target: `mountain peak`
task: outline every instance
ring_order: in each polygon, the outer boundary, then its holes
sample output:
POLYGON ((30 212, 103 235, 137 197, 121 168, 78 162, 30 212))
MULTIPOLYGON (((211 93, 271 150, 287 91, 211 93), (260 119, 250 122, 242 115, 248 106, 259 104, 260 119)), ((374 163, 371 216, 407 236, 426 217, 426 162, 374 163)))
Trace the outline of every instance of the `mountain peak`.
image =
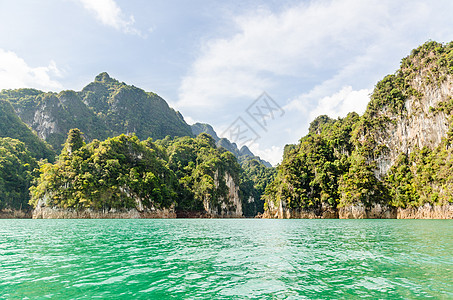
POLYGON ((109 82, 116 81, 112 78, 111 78, 107 72, 103 72, 101 73, 95 77, 95 82, 109 82))

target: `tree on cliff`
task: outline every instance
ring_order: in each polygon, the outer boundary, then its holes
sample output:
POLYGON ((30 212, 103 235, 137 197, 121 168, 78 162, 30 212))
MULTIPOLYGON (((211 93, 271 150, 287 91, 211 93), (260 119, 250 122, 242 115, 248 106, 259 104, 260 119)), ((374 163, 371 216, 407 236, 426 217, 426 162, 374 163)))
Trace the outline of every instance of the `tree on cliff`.
POLYGON ((29 194, 28 190, 33 179, 33 170, 38 167, 38 163, 32 156, 24 144, 18 140, 9 138, 0 138, 0 209, 29 209, 28 200, 29 202, 29 194))
POLYGON ((41 166, 41 173, 36 185, 31 188, 31 204, 36 205, 41 200, 45 200, 45 205, 53 207, 81 209, 90 208, 98 210, 140 208, 139 202, 146 208, 155 209, 174 207, 178 210, 189 211, 203 211, 205 202, 216 213, 229 213, 237 210, 229 200, 229 188, 226 183, 226 177, 231 178, 235 186, 241 186, 241 169, 235 156, 230 152, 217 148, 211 136, 201 133, 197 138, 185 137, 172 139, 168 137, 154 142, 151 138, 141 142, 135 135, 128 136, 122 135, 102 141, 95 140, 85 145, 80 129, 73 129, 68 133, 68 137, 62 152, 54 164, 47 163, 41 166))
POLYGON ((77 128, 73 129, 71 129, 68 134, 68 137, 66 142, 67 148, 70 153, 74 151, 76 151, 83 147, 85 143, 82 136, 83 133, 77 128))
POLYGON ((267 207, 278 207, 279 201, 284 201, 287 207, 294 209, 314 208, 321 203, 327 203, 334 207, 355 204, 362 204, 369 207, 374 203, 390 205, 396 207, 416 207, 426 204, 444 204, 453 202, 453 95, 450 88, 453 77, 453 42, 444 45, 433 41, 429 41, 411 52, 409 56, 403 59, 399 70, 394 74, 388 75, 376 84, 366 111, 360 118, 356 113, 350 113, 346 118, 335 120, 325 116, 318 117, 310 125, 308 135, 302 138, 299 144, 287 146, 275 180, 267 187, 264 197, 269 204, 271 200, 273 205, 265 205, 267 207), (384 166, 389 160, 388 153, 393 149, 389 149, 385 141, 392 141, 396 130, 394 126, 398 121, 409 125, 415 119, 425 119, 432 120, 436 117, 444 118, 449 125, 449 131, 436 146, 418 148, 418 140, 405 152, 398 153, 397 158, 387 173, 383 174, 378 172, 380 161, 384 166), (429 99, 430 95, 439 90, 445 91, 440 99, 429 99), (422 106, 438 101, 430 107, 429 112, 423 111, 422 106), (408 112, 408 105, 412 110, 412 116, 408 112))

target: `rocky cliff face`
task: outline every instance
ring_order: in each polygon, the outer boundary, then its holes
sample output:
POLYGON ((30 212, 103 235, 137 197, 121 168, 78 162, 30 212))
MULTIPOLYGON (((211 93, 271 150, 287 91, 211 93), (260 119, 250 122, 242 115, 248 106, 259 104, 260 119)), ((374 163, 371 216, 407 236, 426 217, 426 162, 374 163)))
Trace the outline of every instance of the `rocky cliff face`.
POLYGON ((107 210, 82 209, 51 207, 47 205, 49 196, 49 194, 39 200, 34 210, 26 216, 35 219, 138 219, 143 218, 147 219, 156 218, 176 218, 177 216, 174 207, 166 208, 163 209, 149 208, 144 207, 140 198, 134 197, 136 207, 128 209, 117 209, 111 208, 107 210))
POLYGON ((82 210, 65 209, 45 207, 41 207, 34 210, 32 216, 33 219, 144 219, 167 218, 176 218, 176 213, 172 210, 168 209, 158 210, 150 210, 138 211, 137 209, 123 210, 116 210, 112 209, 107 211, 100 211, 88 209, 82 210))
POLYGON ((296 217, 308 218, 321 217, 324 212, 331 210, 341 218, 452 218, 451 209, 453 201, 452 183, 453 159, 453 43, 443 44, 430 41, 412 51, 410 55, 402 60, 401 67, 396 73, 387 76, 376 84, 366 111, 362 116, 353 117, 349 114, 346 118, 335 120, 325 116, 318 117, 310 126, 310 133, 301 139, 299 144, 287 148, 276 180, 271 185, 266 195, 267 217, 291 218, 296 217))
POLYGON ((339 218, 339 214, 337 210, 330 207, 326 205, 321 206, 321 208, 317 209, 291 209, 287 207, 285 201, 280 201, 278 206, 273 205, 271 204, 267 210, 261 215, 261 218, 272 219, 270 218, 287 219, 335 219, 339 218))
POLYGON ((452 76, 446 77, 445 81, 437 85, 427 84, 424 78, 425 74, 423 72, 410 81, 410 85, 414 88, 421 97, 413 96, 409 96, 404 104, 404 111, 400 114, 396 114, 389 112, 388 108, 384 107, 379 113, 391 120, 386 125, 385 129, 376 133, 376 141, 378 146, 385 146, 386 150, 383 155, 376 159, 377 165, 376 175, 380 178, 384 177, 395 162, 401 153, 408 155, 416 149, 420 149, 426 147, 433 149, 441 143, 442 139, 446 137, 449 129, 449 121, 448 116, 444 112, 434 110, 439 104, 447 102, 453 94, 453 80, 452 76))
POLYGON ((87 142, 96 139, 103 140, 109 137, 125 134, 134 133, 141 139, 153 138, 160 139, 166 136, 192 136, 191 128, 184 120, 181 114, 170 108, 164 99, 153 93, 148 93, 136 87, 127 85, 112 78, 106 73, 101 73, 80 92, 70 91, 63 91, 59 93, 46 93, 31 89, 8 90, 0 93, 0 99, 7 100, 13 105, 14 109, 21 120, 37 132, 38 136, 53 146, 58 152, 65 140, 67 132, 73 128, 79 128, 85 135, 87 142))
POLYGON ((235 182, 232 176, 227 171, 223 175, 219 175, 218 169, 215 173, 214 179, 215 187, 218 188, 220 187, 222 183, 226 186, 227 190, 226 196, 221 196, 215 204, 210 197, 206 197, 203 202, 204 208, 207 213, 212 217, 229 218, 239 218, 243 217, 242 206, 242 202, 239 196, 239 186, 235 182))
POLYGON ((32 218, 32 211, 16 210, 8 209, 4 209, 6 210, 0 210, 0 219, 28 219, 32 218))
POLYGON ((400 219, 453 219, 453 203, 442 205, 432 205, 428 203, 420 207, 404 208, 398 208, 397 213, 397 218, 400 219))
MULTIPOLYGON (((24 143, 32 154, 37 159, 47 159, 50 161, 54 161, 55 155, 50 146, 38 138, 38 137, 16 114, 11 104, 7 101, 0 99, 0 133, 0 137, 8 137, 17 139, 24 143)), ((2 93, 7 93, 7 91, 0 92, 0 98, 2 93)))

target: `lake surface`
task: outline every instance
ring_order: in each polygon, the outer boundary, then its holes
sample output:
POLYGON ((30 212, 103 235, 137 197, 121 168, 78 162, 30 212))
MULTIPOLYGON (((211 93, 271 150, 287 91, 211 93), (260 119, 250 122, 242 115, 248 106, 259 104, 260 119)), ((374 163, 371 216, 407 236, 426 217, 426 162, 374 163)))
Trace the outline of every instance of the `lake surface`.
POLYGON ((0 298, 11 299, 28 298, 33 299, 46 298, 65 299, 69 298, 88 299, 96 298, 113 299, 137 298, 146 299, 172 298, 183 299, 241 299, 245 298, 296 299, 357 298, 361 297, 398 299, 403 298, 433 297, 442 299, 453 298, 453 220, 270 220, 248 219, 194 219, 142 220, 0 220, 0 298))

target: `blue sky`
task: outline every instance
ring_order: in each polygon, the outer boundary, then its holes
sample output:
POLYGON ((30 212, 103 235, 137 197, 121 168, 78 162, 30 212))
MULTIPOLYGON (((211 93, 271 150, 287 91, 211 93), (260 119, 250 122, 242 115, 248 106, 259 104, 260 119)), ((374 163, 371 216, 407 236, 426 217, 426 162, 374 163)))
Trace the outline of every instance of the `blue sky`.
POLYGON ((105 71, 119 80, 159 94, 174 108, 181 112, 189 124, 198 121, 210 123, 218 133, 230 138, 227 130, 238 118, 256 133, 251 150, 274 164, 280 162, 284 145, 297 142, 307 131, 309 123, 318 115, 327 114, 332 117, 342 117, 351 111, 363 113, 374 85, 387 74, 394 73, 399 66, 400 60, 414 48, 428 40, 448 42, 453 40, 453 1, 338 0, 334 1, 259 1, 255 0, 235 1, 59 0, 28 1, 22 0, 9 1, 0 0, 0 89, 31 87, 47 91, 59 91, 65 89, 80 90, 99 73, 105 71), (265 91, 284 112, 278 111, 268 117, 265 126, 259 126, 247 110, 265 91))

